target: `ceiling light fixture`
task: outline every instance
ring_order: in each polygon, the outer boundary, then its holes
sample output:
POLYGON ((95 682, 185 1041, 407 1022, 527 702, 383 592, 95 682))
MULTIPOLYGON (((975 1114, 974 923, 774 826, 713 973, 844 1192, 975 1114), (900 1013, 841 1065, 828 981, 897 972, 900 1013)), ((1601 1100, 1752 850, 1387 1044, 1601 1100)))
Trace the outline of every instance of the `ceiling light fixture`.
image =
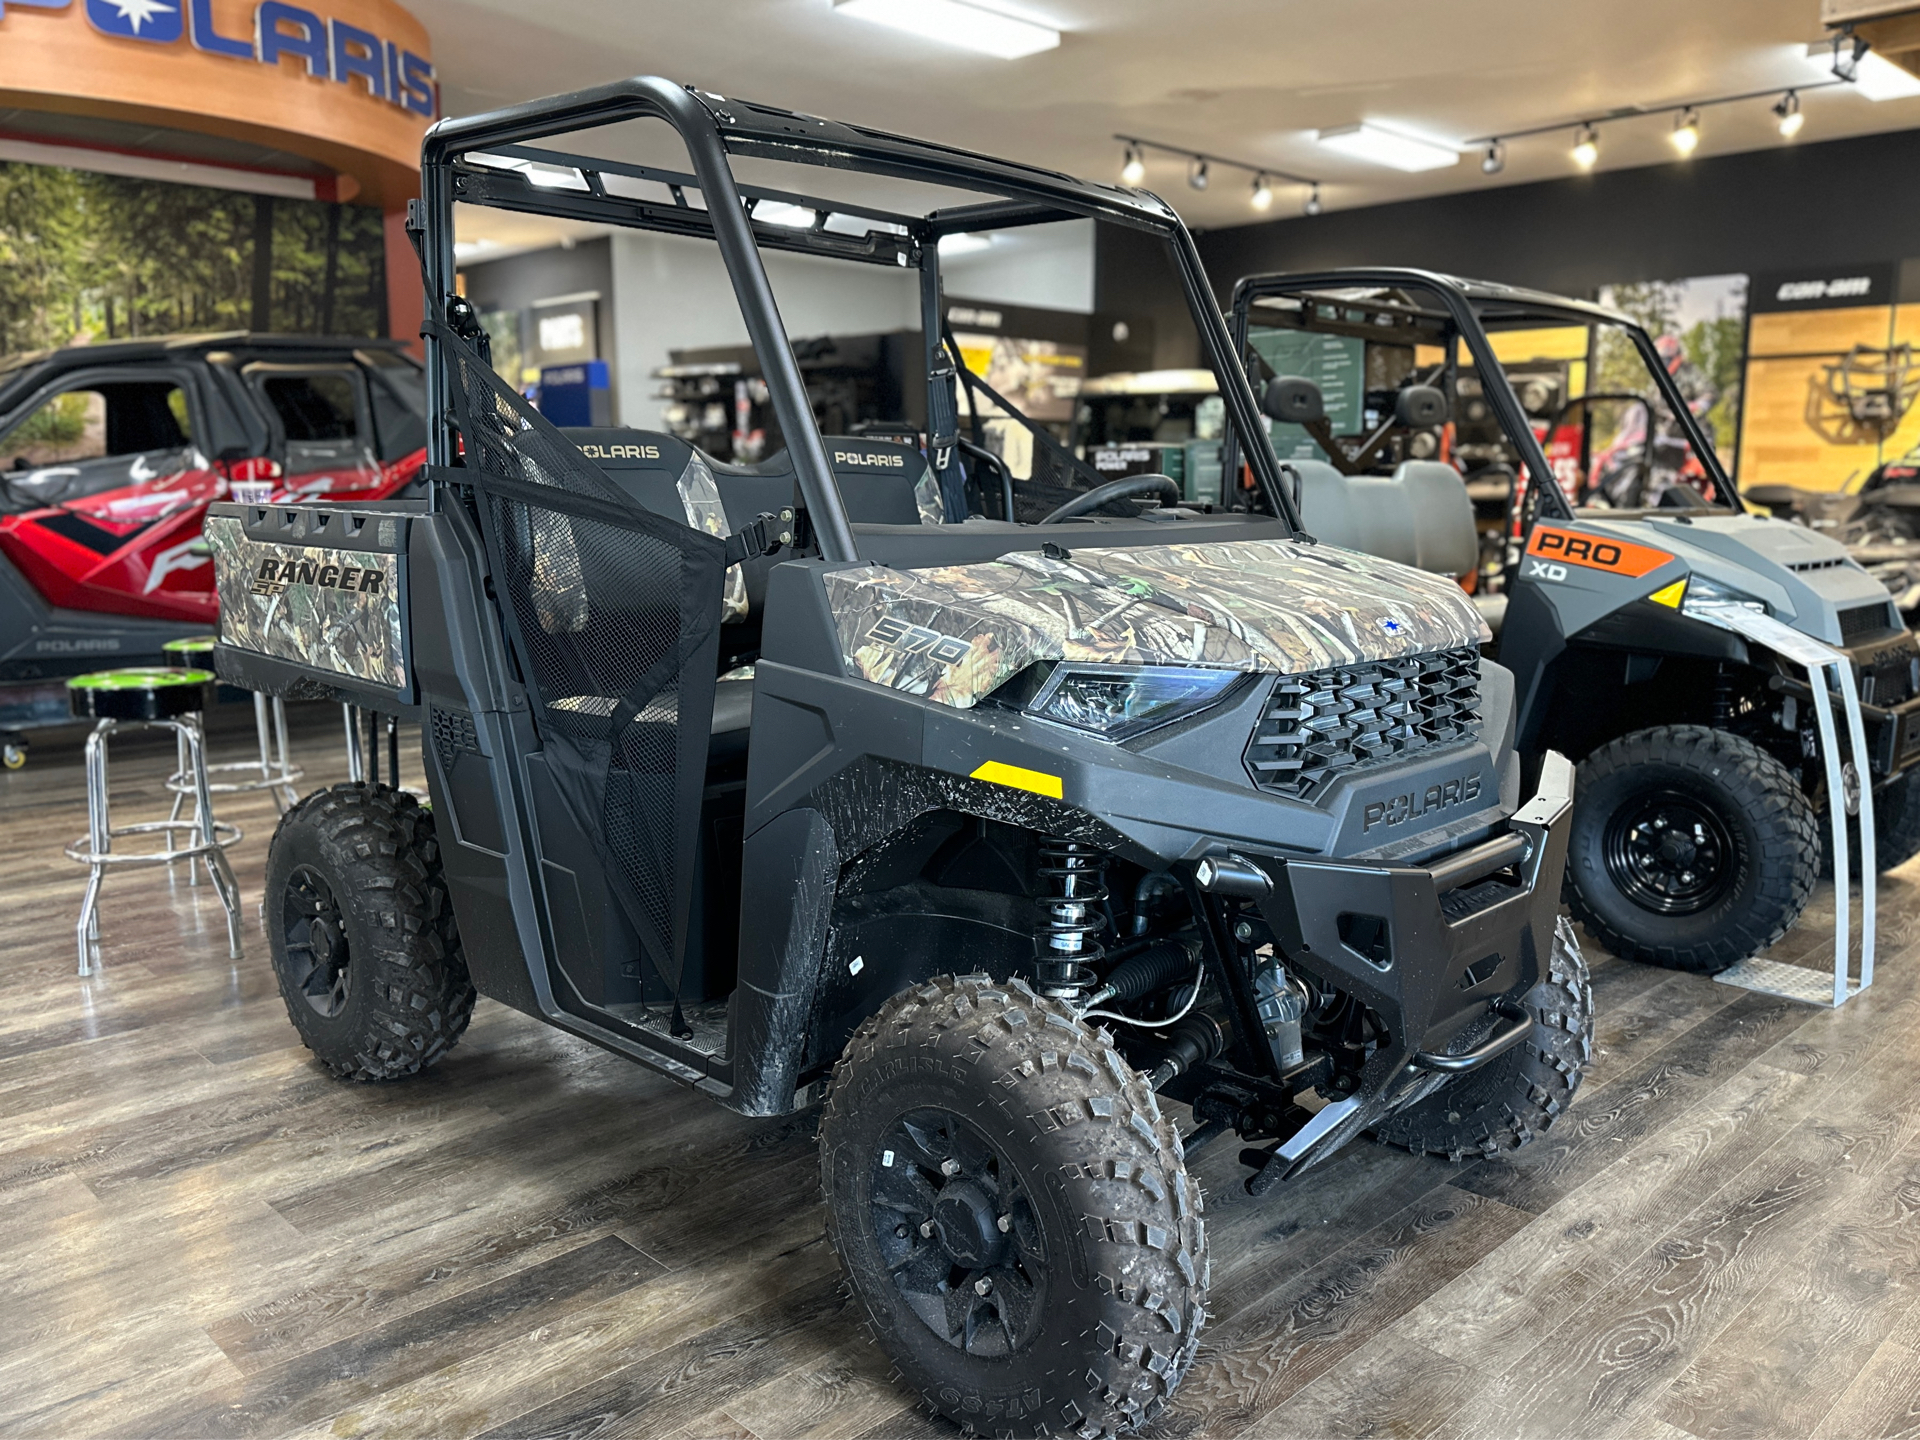
POLYGON ((1789 89, 1773 108, 1779 132, 1784 138, 1793 139, 1803 127, 1805 119, 1797 92, 1789 89))
POLYGON ((1059 47, 1061 31, 960 0, 835 0, 835 12, 954 46, 1006 59, 1015 59, 1059 47))
POLYGON ((1302 207, 1303 214, 1310 217, 1317 216, 1322 213, 1322 205, 1320 187, 1317 183, 1312 185, 1302 207))
POLYGON ((1683 157, 1691 156, 1697 147, 1700 139, 1699 115, 1690 105, 1680 113, 1669 138, 1676 151, 1683 157))
POLYGON ((1504 168, 1506 157, 1506 148, 1501 140, 1495 137, 1489 144, 1481 162, 1481 170, 1488 175, 1498 175, 1504 168))
POLYGON ((1261 174, 1254 179, 1249 203, 1257 211, 1265 212, 1272 205, 1273 194, 1267 175, 1261 174))
POLYGON ((1368 123, 1318 130, 1315 137, 1320 144, 1351 158, 1411 173, 1443 168, 1458 163, 1459 153, 1453 147, 1390 132, 1368 123))
POLYGON ((974 253, 990 248, 994 240, 990 234, 975 232, 957 232, 940 237, 938 244, 939 254, 944 258, 974 253))
POLYGON ((1189 168, 1188 184, 1197 191, 1204 191, 1208 186, 1210 178, 1208 161, 1204 158, 1196 158, 1189 168))
POLYGON ((1136 187, 1140 185, 1145 178, 1146 170, 1142 153, 1139 148, 1129 145, 1126 150, 1124 162, 1120 172, 1121 178, 1126 185, 1136 187))
POLYGON ((756 221, 786 228, 812 228, 819 217, 815 210, 786 202, 767 200, 759 200, 752 205, 751 216, 756 221))
POLYGON ((1588 122, 1580 127, 1571 154, 1575 162, 1584 169, 1591 169, 1595 164, 1599 156, 1599 138, 1597 127, 1588 122))
POLYGON ((1878 102, 1909 98, 1920 94, 1920 78, 1875 52, 1865 51, 1854 61, 1852 82, 1856 91, 1871 101, 1878 102))

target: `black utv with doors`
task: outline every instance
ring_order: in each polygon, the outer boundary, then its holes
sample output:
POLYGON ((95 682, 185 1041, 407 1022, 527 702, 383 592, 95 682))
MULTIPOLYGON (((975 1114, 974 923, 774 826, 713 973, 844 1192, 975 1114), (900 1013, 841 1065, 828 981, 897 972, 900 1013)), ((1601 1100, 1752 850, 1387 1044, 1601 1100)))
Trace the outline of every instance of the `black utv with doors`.
POLYGON ((1302 530, 1187 231, 1157 198, 644 78, 436 126, 416 218, 429 295, 430 495, 418 506, 219 506, 209 527, 222 591, 221 674, 258 689, 343 700, 420 723, 431 806, 378 782, 333 787, 287 813, 269 853, 265 917, 288 1012, 317 1057, 343 1078, 398 1078, 445 1054, 481 992, 758 1116, 825 1102, 819 1143, 830 1233, 879 1341, 932 1408, 982 1432, 1099 1436, 1156 1416, 1193 1360, 1210 1281, 1203 1197, 1185 1162, 1192 1145, 1237 1131, 1258 1193, 1363 1135, 1456 1157, 1516 1147, 1554 1122, 1578 1088, 1592 1032, 1586 969, 1558 906, 1572 767, 1550 756, 1523 788, 1509 673, 1481 658, 1482 620, 1451 581, 1315 541, 1302 530), (938 326, 942 237, 1094 219, 1159 241, 1258 487, 1243 511, 1189 508, 1164 475, 1104 482, 1038 428, 1025 475, 959 436, 954 347, 938 326), (568 216, 701 239, 716 248, 759 356, 788 450, 753 466, 728 465, 658 431, 557 431, 491 371, 481 326, 452 288, 455 204, 568 216), (773 250, 868 266, 874 283, 914 286, 926 317, 925 441, 818 434, 761 255, 773 250), (678 148, 687 168, 592 159, 528 143, 625 121, 678 148), (880 197, 933 190, 935 209, 890 208, 880 197))

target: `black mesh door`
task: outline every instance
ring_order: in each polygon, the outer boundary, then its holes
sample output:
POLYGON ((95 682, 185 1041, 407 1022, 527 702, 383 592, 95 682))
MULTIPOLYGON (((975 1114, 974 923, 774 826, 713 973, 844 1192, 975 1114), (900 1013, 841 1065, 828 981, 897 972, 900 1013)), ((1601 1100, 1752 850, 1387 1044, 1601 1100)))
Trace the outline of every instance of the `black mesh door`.
POLYGON ((477 490, 495 588, 506 609, 510 640, 538 703, 537 720, 548 765, 583 831, 593 837, 606 875, 650 962, 678 995, 711 719, 725 566, 723 541, 638 507, 457 337, 440 330, 451 395, 465 447, 463 478, 477 490))

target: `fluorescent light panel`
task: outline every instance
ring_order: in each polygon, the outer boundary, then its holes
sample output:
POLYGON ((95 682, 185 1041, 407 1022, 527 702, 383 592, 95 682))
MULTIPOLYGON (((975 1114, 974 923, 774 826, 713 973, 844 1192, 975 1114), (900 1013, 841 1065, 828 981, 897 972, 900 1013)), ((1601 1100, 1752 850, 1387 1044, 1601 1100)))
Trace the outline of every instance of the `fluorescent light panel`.
POLYGON ((1854 89, 1874 102, 1909 98, 1920 94, 1920 78, 1872 50, 1859 58, 1854 89))
POLYGON ((812 209, 785 202, 762 200, 753 205, 752 218, 763 223, 790 228, 810 228, 816 223, 817 213, 812 209))
POLYGON ((1394 133, 1366 123, 1316 131, 1316 138, 1320 144, 1348 157, 1410 173, 1447 167, 1458 163, 1460 153, 1451 147, 1394 133))
POLYGON ((1015 59, 1058 47, 1060 40, 1059 30, 958 0, 835 0, 838 13, 911 33, 924 38, 1006 59, 1015 59))
MULTIPOLYGON (((1867 99, 1877 102, 1909 98, 1920 94, 1920 78, 1870 49, 1858 59, 1853 88, 1867 99)), ((1834 57, 1831 42, 1820 42, 1806 46, 1806 58, 1815 64, 1823 75, 1832 72, 1834 57)))

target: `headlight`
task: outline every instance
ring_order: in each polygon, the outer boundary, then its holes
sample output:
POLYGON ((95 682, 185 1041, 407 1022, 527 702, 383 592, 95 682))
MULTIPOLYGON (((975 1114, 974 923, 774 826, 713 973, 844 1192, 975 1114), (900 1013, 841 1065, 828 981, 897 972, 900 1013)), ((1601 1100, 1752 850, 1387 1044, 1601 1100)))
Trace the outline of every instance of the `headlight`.
POLYGON ((1764 614, 1768 612, 1768 606, 1753 595, 1694 572, 1688 577, 1683 607, 1690 607, 1698 603, 1728 603, 1742 605, 1764 614))
POLYGON ((1026 708, 1029 713, 1116 742, 1202 711, 1220 700, 1244 677, 1245 672, 1212 668, 1164 666, 1097 665, 1061 663, 1026 708))

